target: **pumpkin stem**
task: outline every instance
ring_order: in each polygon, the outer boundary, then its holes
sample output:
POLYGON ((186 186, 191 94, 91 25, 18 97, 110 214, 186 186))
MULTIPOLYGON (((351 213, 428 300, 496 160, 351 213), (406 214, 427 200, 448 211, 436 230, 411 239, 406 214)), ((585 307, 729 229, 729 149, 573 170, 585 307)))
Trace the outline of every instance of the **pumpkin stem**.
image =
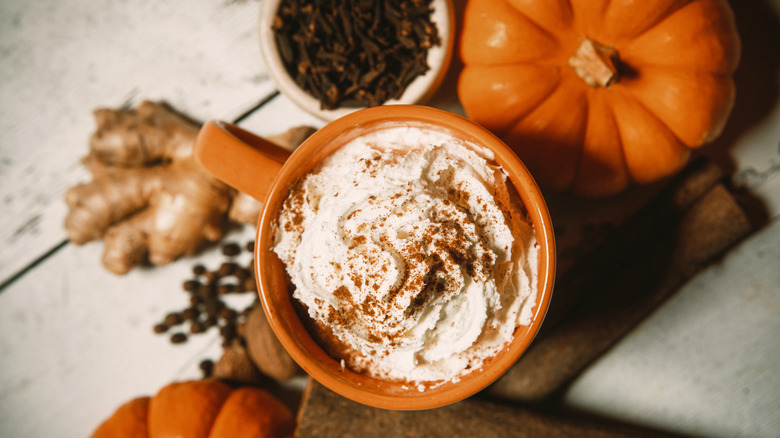
POLYGON ((618 53, 614 48, 605 46, 586 38, 580 45, 573 56, 568 61, 569 65, 582 80, 592 87, 606 87, 618 81, 618 73, 616 65, 618 58, 618 53))

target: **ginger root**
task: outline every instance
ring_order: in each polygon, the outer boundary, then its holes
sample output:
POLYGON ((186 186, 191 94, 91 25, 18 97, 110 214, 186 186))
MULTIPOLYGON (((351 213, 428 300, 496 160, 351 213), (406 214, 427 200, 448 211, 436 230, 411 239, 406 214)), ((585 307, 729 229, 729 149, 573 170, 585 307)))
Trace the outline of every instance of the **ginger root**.
POLYGON ((90 152, 82 161, 92 175, 92 181, 72 187, 65 196, 69 211, 65 220, 65 229, 71 242, 81 244, 103 237, 104 243, 103 265, 111 272, 122 275, 147 259, 154 265, 164 265, 182 256, 194 254, 204 243, 221 239, 228 219, 227 214, 236 191, 219 181, 192 159, 192 146, 200 126, 178 114, 164 104, 144 101, 134 110, 97 109, 94 113, 97 128, 90 141, 90 152))

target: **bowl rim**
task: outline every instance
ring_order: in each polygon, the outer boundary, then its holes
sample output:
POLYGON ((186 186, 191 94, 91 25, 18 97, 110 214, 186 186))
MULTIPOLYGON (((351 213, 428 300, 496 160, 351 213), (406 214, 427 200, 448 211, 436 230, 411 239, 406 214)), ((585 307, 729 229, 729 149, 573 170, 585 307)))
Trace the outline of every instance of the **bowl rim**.
MULTIPOLYGON (((366 107, 341 107, 331 110, 321 109, 319 100, 300 88, 291 77, 284 66, 276 46, 274 35, 271 25, 281 0, 265 0, 260 8, 259 25, 259 38, 261 54, 265 62, 267 72, 280 92, 305 111, 325 121, 332 121, 366 107)), ((429 49, 427 59, 429 70, 423 75, 417 77, 409 84, 400 98, 386 101, 383 105, 404 104, 419 104, 429 100, 443 81, 451 62, 455 41, 455 18, 452 0, 432 0, 433 12, 430 17, 437 27, 441 43, 429 49)))
POLYGON ((403 105, 372 107, 349 114, 327 125, 313 134, 289 158, 273 182, 258 222, 255 249, 255 267, 259 294, 270 325, 280 342, 295 361, 313 378, 336 393, 363 404, 381 408, 399 410, 414 410, 440 407, 466 398, 485 388, 504 374, 526 350, 541 327, 552 297, 556 266, 556 248, 552 223, 546 203, 538 186, 528 170, 511 149, 497 137, 476 123, 459 115, 430 107, 403 105), (442 126, 492 150, 495 155, 494 160, 506 171, 522 200, 533 226, 539 248, 537 295, 531 325, 516 327, 513 339, 493 358, 488 359, 481 369, 462 376, 458 382, 447 382, 435 388, 419 391, 411 385, 377 379, 351 372, 331 357, 317 344, 298 318, 292 303, 293 299, 287 288, 283 266, 271 249, 274 235, 273 224, 283 201, 287 197, 291 181, 309 172, 325 156, 373 125, 395 121, 417 122, 442 126))

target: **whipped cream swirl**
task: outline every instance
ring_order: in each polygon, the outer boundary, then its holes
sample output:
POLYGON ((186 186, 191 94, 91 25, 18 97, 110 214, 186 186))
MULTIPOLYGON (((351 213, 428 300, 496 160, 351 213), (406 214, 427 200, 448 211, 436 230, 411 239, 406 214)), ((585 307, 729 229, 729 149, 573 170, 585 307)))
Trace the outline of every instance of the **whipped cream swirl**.
POLYGON ((485 359, 497 353, 512 337, 516 326, 530 323, 536 295, 537 247, 533 231, 504 171, 493 162, 491 152, 427 127, 386 127, 351 141, 294 184, 278 218, 274 250, 284 263, 295 287, 294 297, 307 306, 310 317, 329 328, 350 352, 342 358, 350 368, 379 378, 419 382, 451 380, 479 368, 485 359))

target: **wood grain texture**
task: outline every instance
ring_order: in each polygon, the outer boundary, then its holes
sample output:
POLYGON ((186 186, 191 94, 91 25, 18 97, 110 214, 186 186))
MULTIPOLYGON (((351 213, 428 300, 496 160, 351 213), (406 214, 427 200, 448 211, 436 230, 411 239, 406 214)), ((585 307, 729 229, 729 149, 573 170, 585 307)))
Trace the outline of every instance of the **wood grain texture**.
POLYGON ((62 196, 67 187, 88 178, 78 161, 87 151, 88 138, 93 130, 92 109, 103 106, 116 107, 144 99, 163 100, 194 119, 218 118, 231 120, 274 91, 261 60, 256 34, 257 2, 146 0, 130 2, 65 0, 33 2, 3 2, 0 6, 0 51, 3 55, 0 71, 0 227, 0 283, 66 238, 61 226, 66 210, 62 196))
MULTIPOLYGON (((182 289, 183 281, 190 278, 192 265, 199 263, 216 270, 224 259, 216 246, 193 258, 185 258, 163 268, 137 269, 120 278, 99 267, 102 245, 95 242, 80 247, 69 245, 36 268, 34 273, 26 275, 0 294, 0 354, 3 358, 0 374, 0 437, 85 437, 123 402, 137 396, 156 393, 166 383, 200 377, 199 362, 205 358, 218 359, 221 354, 221 339, 215 328, 200 336, 191 336, 185 344, 174 345, 169 342, 169 335, 156 335, 151 328, 169 313, 189 306, 188 296, 182 289)), ((243 227, 227 236, 228 241, 245 242, 254 238, 253 227, 243 227)), ((226 297, 234 308, 241 309, 253 302, 254 296, 249 294, 226 297)), ((250 254, 244 253, 240 263, 248 263, 250 254)))

